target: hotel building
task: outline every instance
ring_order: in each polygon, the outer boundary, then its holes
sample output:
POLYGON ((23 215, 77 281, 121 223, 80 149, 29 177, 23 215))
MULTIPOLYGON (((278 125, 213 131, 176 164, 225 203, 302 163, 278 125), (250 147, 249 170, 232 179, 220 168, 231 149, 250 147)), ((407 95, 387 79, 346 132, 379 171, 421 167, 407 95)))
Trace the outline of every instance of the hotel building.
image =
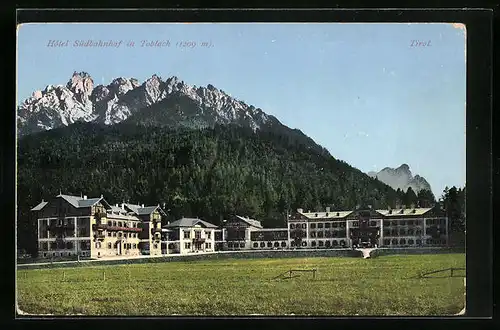
POLYGON ((72 256, 76 255, 93 258, 124 256, 186 254, 224 250, 311 249, 355 248, 364 246, 379 247, 407 247, 446 246, 448 242, 448 220, 440 208, 405 208, 378 210, 368 208, 349 211, 332 211, 328 208, 323 212, 305 212, 302 208, 287 216, 287 228, 264 228, 258 220, 236 215, 225 221, 222 228, 198 218, 183 218, 163 226, 166 222, 166 213, 158 206, 148 206, 126 203, 111 205, 102 197, 92 198, 64 195, 60 194, 48 202, 44 200, 32 209, 33 215, 38 227, 38 239, 39 257, 47 258, 72 256))

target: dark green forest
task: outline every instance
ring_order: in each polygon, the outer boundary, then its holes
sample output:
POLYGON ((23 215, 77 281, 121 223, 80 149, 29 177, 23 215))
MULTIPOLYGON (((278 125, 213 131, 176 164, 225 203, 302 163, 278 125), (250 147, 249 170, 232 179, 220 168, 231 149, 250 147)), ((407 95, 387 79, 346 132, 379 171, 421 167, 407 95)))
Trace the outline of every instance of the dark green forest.
POLYGON ((227 125, 195 130, 166 128, 125 123, 109 126, 87 123, 77 123, 72 125, 24 137, 18 142, 18 241, 20 246, 32 252, 35 248, 34 223, 30 223, 29 210, 43 199, 51 198, 60 193, 98 197, 102 194, 107 201, 113 204, 124 202, 163 206, 168 212, 168 220, 172 221, 182 216, 198 217, 218 225, 229 216, 235 214, 253 217, 261 221, 265 227, 284 226, 287 212, 300 208, 307 210, 322 210, 328 206, 335 210, 348 210, 360 205, 370 205, 374 208, 385 208, 404 204, 409 205, 432 206, 436 200, 430 191, 422 191, 417 194, 410 189, 406 192, 397 191, 324 152, 289 134, 269 131, 253 131, 244 127, 227 125))

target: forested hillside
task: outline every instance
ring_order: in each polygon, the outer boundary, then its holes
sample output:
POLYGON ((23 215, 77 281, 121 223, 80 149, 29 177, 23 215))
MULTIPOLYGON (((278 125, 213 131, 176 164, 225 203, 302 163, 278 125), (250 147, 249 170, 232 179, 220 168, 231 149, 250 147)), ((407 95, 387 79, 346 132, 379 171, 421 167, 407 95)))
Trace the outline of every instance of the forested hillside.
POLYGON ((171 130, 154 126, 147 127, 125 122, 111 126, 88 123, 79 123, 22 138, 18 146, 18 172, 19 242, 25 247, 34 227, 29 225, 29 209, 42 200, 56 196, 60 191, 66 194, 85 195, 96 197, 102 195, 111 203, 128 202, 165 205, 171 220, 184 216, 196 216, 217 224, 233 213, 258 218, 267 227, 284 225, 286 211, 298 208, 320 210, 327 206, 338 210, 351 209, 360 204, 381 208, 403 202, 392 188, 327 154, 315 150, 301 140, 288 135, 228 125, 198 130, 177 129, 171 130))

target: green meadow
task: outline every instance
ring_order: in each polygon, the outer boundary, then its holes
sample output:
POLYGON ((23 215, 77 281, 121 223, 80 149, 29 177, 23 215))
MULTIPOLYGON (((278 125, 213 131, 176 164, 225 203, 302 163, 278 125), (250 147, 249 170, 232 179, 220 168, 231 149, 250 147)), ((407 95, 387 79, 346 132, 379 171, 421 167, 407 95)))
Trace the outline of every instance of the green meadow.
POLYGON ((17 300, 19 309, 26 313, 66 315, 71 314, 122 316, 128 315, 143 316, 157 316, 178 314, 215 316, 260 314, 267 315, 310 315, 361 316, 378 315, 383 316, 452 315, 459 312, 464 306, 464 294, 463 277, 466 271, 456 271, 455 277, 450 277, 448 272, 434 274, 432 278, 415 278, 418 274, 452 267, 465 268, 465 254, 434 254, 430 255, 404 255, 381 256, 373 259, 351 258, 302 258, 236 259, 99 266, 88 266, 26 270, 19 268, 17 272, 17 300), (291 278, 275 278, 291 269, 316 270, 315 278, 310 272, 293 273, 291 278))

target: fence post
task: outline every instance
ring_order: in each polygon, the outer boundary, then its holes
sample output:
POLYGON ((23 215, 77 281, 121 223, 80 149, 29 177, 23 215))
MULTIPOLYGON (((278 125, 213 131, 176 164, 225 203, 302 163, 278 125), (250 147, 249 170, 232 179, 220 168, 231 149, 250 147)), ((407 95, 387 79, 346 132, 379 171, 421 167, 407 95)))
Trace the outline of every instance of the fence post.
POLYGON ((63 281, 65 281, 65 271, 63 271, 63 281))
POLYGON ((105 271, 103 271, 103 280, 106 280, 105 271))
POLYGON ((454 268, 451 268, 451 277, 453 277, 454 272, 454 268))

